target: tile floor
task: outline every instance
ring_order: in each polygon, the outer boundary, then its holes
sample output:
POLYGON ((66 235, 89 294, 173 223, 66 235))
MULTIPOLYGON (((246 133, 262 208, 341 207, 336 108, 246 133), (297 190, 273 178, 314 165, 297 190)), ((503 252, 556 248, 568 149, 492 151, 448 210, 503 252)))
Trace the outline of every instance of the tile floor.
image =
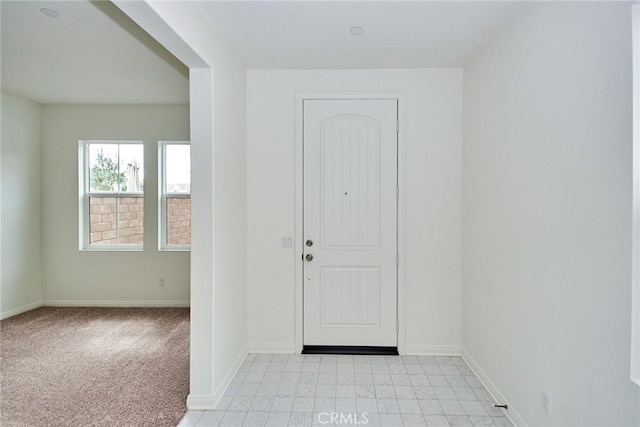
POLYGON ((215 411, 188 411, 179 426, 273 426, 277 427, 296 426, 340 426, 349 425, 390 426, 512 426, 503 411, 493 407, 494 401, 461 357, 435 356, 380 356, 249 354, 215 411))

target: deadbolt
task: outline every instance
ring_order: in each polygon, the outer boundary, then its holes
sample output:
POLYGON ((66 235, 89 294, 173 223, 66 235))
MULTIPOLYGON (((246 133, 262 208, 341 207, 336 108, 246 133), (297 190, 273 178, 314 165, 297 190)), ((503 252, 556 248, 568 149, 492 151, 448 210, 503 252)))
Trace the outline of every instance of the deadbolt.
POLYGON ((313 245, 313 241, 309 239, 309 240, 306 241, 306 246, 311 247, 313 245))
POLYGON ((307 254, 305 258, 308 261, 312 261, 313 259, 313 255, 311 254, 307 254))

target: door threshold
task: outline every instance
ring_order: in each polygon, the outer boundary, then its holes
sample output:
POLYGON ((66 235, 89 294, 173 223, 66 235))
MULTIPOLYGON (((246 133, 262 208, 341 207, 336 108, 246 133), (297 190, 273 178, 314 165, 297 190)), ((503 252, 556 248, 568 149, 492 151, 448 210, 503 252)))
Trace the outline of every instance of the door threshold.
POLYGON ((323 354, 330 355, 328 354, 343 355, 371 355, 394 356, 399 355, 397 347, 371 346, 341 346, 319 345, 305 345, 303 347, 302 354, 323 354))

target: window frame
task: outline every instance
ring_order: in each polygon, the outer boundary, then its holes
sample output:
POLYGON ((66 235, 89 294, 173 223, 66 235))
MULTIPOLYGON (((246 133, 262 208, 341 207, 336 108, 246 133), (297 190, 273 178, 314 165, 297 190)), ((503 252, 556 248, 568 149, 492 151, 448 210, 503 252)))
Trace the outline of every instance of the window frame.
POLYGON ((191 250, 191 244, 184 245, 168 244, 167 239, 167 198, 191 199, 191 191, 188 193, 166 193, 166 147, 169 145, 191 145, 191 141, 158 141, 158 210, 159 214, 158 225, 158 251, 178 251, 187 252, 191 250))
POLYGON ((91 192, 90 181, 90 170, 89 147, 93 144, 107 144, 116 145, 133 144, 142 145, 144 154, 144 142, 140 140, 82 140, 78 141, 79 197, 79 251, 115 252, 139 252, 144 250, 144 236, 142 244, 107 244, 103 245, 91 244, 90 233, 90 197, 108 196, 118 198, 142 198, 144 207, 144 191, 138 192, 91 192))

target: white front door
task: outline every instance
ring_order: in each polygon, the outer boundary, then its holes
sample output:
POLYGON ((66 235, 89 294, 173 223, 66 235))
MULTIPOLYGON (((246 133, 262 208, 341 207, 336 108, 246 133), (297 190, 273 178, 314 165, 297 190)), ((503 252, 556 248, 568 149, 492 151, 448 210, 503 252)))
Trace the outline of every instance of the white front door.
POLYGON ((366 346, 397 347, 397 127, 397 100, 304 100, 304 149, 304 285, 304 346, 366 346))

